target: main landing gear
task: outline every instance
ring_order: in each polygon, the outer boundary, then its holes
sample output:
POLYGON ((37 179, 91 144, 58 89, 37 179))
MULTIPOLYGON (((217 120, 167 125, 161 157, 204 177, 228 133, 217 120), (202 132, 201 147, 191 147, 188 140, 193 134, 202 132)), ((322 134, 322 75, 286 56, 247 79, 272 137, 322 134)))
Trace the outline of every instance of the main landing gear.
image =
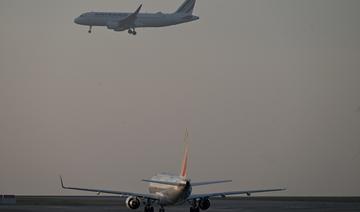
MULTIPOLYGON (((148 206, 145 206, 144 211, 145 212, 154 212, 154 207, 150 205, 146 205, 148 206)), ((165 212, 165 210, 163 206, 162 205, 159 209, 159 212, 165 212)))
POLYGON ((89 28, 88 33, 91 34, 92 32, 92 26, 89 26, 89 28))
POLYGON ((150 206, 152 205, 148 205, 146 206, 145 207, 144 212, 154 212, 154 207, 150 206))
POLYGON ((192 204, 191 205, 190 210, 190 212, 200 212, 200 202, 198 201, 194 200, 188 203, 192 204))
POLYGON ((200 210, 200 208, 198 207, 191 207, 190 210, 190 212, 199 212, 200 210))
MULTIPOLYGON (((150 205, 146 205, 148 206, 145 206, 144 211, 145 212, 154 212, 154 207, 150 205)), ((193 205, 190 209, 190 212, 200 212, 200 207, 196 206, 193 205)), ((162 205, 159 209, 159 212, 165 212, 165 209, 162 205)))
POLYGON ((130 28, 128 31, 129 34, 136 35, 137 33, 135 30, 135 28, 130 29, 132 28, 130 28))

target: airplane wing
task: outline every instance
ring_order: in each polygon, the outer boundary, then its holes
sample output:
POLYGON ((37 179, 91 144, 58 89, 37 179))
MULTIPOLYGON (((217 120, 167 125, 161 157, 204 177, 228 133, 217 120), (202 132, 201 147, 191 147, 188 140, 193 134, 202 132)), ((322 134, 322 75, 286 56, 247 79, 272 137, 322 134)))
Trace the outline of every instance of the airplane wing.
POLYGON ((139 197, 140 198, 145 199, 158 200, 160 199, 156 196, 151 194, 145 194, 129 192, 119 191, 115 191, 98 189, 80 188, 76 187, 72 187, 64 186, 64 184, 61 175, 60 177, 61 185, 63 189, 75 190, 84 191, 95 192, 99 194, 103 193, 106 194, 114 194, 126 197, 131 196, 139 197))
POLYGON ((135 12, 127 16, 126 18, 122 19, 117 23, 120 28, 128 28, 133 27, 138 15, 142 7, 142 3, 135 12))
POLYGON ((217 193, 199 194, 192 195, 186 200, 195 200, 206 199, 214 197, 221 197, 226 198, 224 197, 229 196, 245 194, 249 196, 253 193, 273 192, 276 191, 283 191, 287 189, 281 188, 278 189, 274 189, 258 190, 239 191, 221 192, 217 193))

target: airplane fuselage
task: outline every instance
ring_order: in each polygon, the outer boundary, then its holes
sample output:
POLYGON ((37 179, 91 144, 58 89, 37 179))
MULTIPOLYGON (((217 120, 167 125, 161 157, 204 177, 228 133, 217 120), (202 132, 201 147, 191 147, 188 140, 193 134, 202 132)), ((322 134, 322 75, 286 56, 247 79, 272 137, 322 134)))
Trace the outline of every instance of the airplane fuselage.
POLYGON ((186 200, 191 194, 192 190, 192 187, 190 183, 190 180, 183 178, 179 176, 175 176, 166 174, 159 174, 151 178, 151 180, 158 181, 168 182, 178 184, 180 185, 168 185, 156 183, 150 183, 149 186, 149 193, 153 194, 159 197, 160 201, 160 205, 167 206, 165 205, 170 205, 183 204, 186 200))
MULTIPOLYGON (((199 17, 189 14, 185 14, 177 13, 166 14, 159 12, 157 13, 139 13, 134 23, 133 28, 156 27, 161 27, 174 25, 189 22, 194 21, 199 19, 199 17)), ((123 31, 128 29, 128 27, 122 27, 124 28, 118 26, 118 21, 131 15, 131 13, 122 13, 100 12, 89 12, 81 15, 74 20, 75 24, 90 26, 105 26, 116 31, 123 31)))

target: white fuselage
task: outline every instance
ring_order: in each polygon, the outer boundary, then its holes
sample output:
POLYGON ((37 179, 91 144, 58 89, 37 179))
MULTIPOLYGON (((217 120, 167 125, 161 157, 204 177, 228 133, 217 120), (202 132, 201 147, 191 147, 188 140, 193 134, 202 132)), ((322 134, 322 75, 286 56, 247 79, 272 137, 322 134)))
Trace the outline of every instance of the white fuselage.
POLYGON ((160 205, 166 206, 167 205, 172 205, 181 204, 185 202, 187 198, 191 195, 192 189, 190 182, 190 180, 182 178, 183 177, 169 175, 167 174, 159 174, 151 178, 151 180, 167 182, 181 184, 179 185, 169 185, 154 183, 150 183, 149 186, 149 192, 159 197, 160 201, 160 205))
MULTIPOLYGON (((194 21, 199 19, 199 17, 189 14, 177 13, 166 14, 160 12, 156 13, 142 13, 138 14, 133 26, 131 26, 135 28, 148 27, 161 27, 174 25, 189 22, 194 21)), ((122 13, 100 12, 89 12, 81 15, 74 20, 74 22, 81 25, 92 26, 105 26, 116 31, 122 31, 128 29, 128 27, 120 28, 122 27, 117 27, 119 20, 124 19, 132 13, 122 13)))

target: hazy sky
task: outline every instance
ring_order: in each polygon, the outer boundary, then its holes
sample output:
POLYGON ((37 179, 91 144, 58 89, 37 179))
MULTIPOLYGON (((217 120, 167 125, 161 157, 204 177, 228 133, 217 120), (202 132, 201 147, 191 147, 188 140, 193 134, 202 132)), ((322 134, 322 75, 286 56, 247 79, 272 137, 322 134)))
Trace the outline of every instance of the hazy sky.
POLYGON ((245 0, 198 0, 195 12, 201 19, 196 22, 160 29, 138 29, 138 36, 113 32, 104 28, 94 28, 94 34, 88 35, 86 27, 75 25, 72 20, 85 11, 134 11, 141 2, 145 12, 173 12, 183 0, 105 0, 99 1, 91 0, 0 0, 0 193, 31 194, 92 194, 70 191, 60 191, 58 174, 62 174, 66 183, 79 186, 145 192, 147 185, 139 181, 163 171, 179 174, 184 145, 182 141, 185 128, 189 128, 191 144, 189 171, 193 180, 234 179, 234 183, 200 188, 196 188, 195 192, 287 187, 289 191, 273 195, 360 195, 360 23, 360 0, 245 0))

